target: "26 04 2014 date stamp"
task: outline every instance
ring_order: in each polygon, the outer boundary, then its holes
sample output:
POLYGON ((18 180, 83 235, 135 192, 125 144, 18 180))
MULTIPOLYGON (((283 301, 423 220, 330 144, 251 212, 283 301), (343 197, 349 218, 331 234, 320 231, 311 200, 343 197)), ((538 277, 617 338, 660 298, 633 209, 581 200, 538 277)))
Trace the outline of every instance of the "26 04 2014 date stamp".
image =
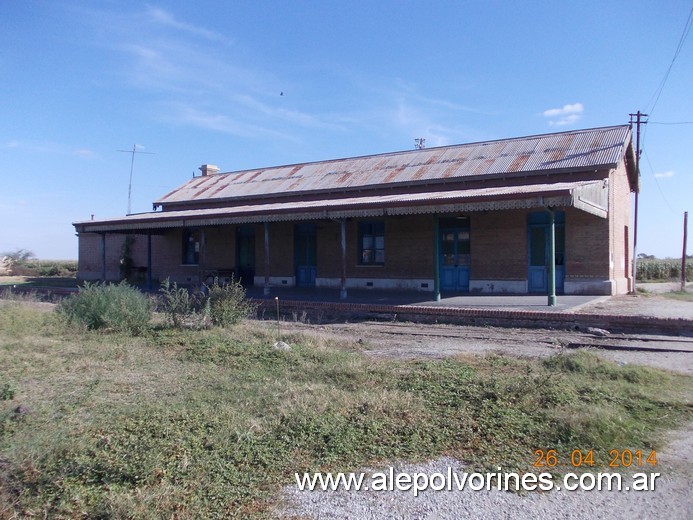
POLYGON ((569 465, 577 468, 598 466, 607 466, 613 468, 624 468, 648 466, 655 467, 657 464, 657 455, 655 450, 635 450, 625 449, 621 450, 615 449, 609 450, 608 455, 604 460, 597 460, 593 450, 586 450, 574 449, 569 453, 560 454, 556 449, 538 449, 534 451, 535 458, 533 466, 537 468, 553 468, 557 466, 565 466, 569 465))

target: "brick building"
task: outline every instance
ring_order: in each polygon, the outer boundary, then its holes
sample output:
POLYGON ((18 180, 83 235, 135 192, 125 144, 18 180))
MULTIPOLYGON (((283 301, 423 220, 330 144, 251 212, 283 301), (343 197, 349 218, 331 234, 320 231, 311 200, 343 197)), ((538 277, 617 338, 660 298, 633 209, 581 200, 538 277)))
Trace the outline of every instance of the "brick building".
POLYGON ((123 246, 127 239, 134 268, 149 285, 165 278, 192 286, 213 277, 234 274, 246 283, 266 287, 334 287, 345 296, 349 288, 400 289, 430 291, 435 298, 441 293, 548 293, 553 277, 557 294, 615 294, 628 292, 632 285, 631 194, 639 188, 631 132, 627 125, 591 129, 225 173, 211 165, 202 165, 201 174, 154 202, 154 212, 73 223, 79 235, 79 278, 86 280, 119 280, 123 246))

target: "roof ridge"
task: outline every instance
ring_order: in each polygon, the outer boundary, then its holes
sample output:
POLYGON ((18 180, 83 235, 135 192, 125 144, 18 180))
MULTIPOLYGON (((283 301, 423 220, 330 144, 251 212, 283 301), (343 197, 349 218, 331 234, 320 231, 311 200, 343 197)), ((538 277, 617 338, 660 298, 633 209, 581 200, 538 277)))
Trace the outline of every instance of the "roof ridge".
POLYGON ((215 175, 223 175, 262 171, 300 166, 347 161, 408 154, 425 153, 429 151, 447 149, 470 146, 478 146, 487 144, 525 140, 532 140, 552 136, 583 133, 608 130, 613 130, 631 127, 627 124, 609 126, 588 128, 584 129, 568 130, 560 132, 551 132, 506 138, 501 138, 482 141, 474 141, 466 143, 459 143, 418 149, 394 151, 352 156, 293 163, 281 164, 270 166, 252 168, 220 172, 215 175))

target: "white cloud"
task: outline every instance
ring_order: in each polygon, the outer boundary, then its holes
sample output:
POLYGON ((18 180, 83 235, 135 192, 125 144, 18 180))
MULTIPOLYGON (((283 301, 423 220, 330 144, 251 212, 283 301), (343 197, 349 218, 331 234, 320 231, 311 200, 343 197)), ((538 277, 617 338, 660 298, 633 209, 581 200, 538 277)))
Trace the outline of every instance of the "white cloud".
POLYGON ((4 148, 20 150, 32 153, 62 155, 69 155, 87 158, 94 158, 99 156, 96 152, 87 148, 74 148, 62 143, 47 141, 40 142, 36 141, 27 142, 26 141, 13 140, 0 144, 0 147, 4 148))
POLYGON ((200 36, 209 40, 223 42, 228 42, 227 38, 220 34, 205 28, 179 21, 170 13, 163 9, 149 6, 147 10, 148 16, 156 23, 176 29, 196 36, 200 36))
POLYGON ((567 104, 560 108, 554 108, 546 110, 541 114, 550 120, 548 125, 552 126, 563 126, 576 123, 582 116, 584 109, 583 103, 575 103, 573 104, 567 104))
POLYGON ((556 108, 547 110, 542 113, 546 117, 551 117, 564 116, 572 114, 581 114, 584 109, 583 105, 580 103, 573 104, 569 104, 565 105, 561 108, 556 108))
POLYGON ((659 172, 654 174, 654 177, 660 179, 672 178, 675 174, 675 172, 673 171, 667 171, 665 172, 659 172))

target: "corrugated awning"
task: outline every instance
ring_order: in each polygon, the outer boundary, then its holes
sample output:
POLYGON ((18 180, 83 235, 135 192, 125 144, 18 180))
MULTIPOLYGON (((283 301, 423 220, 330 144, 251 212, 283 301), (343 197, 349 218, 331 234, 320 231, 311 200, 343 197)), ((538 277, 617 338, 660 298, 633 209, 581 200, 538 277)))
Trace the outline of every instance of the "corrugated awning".
POLYGON ((342 198, 297 202, 243 205, 220 208, 142 213, 111 219, 74 222, 77 232, 127 232, 132 233, 189 227, 270 222, 369 217, 382 217, 391 215, 438 214, 528 208, 555 207, 573 207, 606 219, 608 204, 608 180, 586 181, 479 188, 474 189, 342 198))

